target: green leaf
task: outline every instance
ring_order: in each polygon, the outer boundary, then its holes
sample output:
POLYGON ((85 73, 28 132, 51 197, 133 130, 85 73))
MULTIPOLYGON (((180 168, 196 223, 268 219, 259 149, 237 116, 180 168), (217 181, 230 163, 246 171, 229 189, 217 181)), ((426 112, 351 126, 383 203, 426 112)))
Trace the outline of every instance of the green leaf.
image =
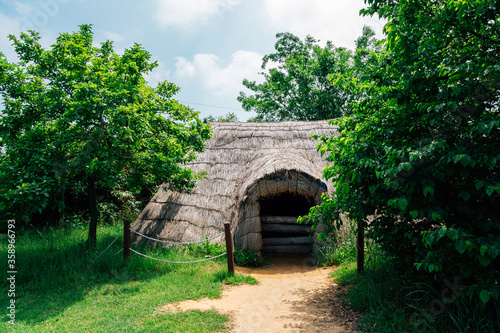
POLYGON ((406 163, 402 163, 402 167, 404 171, 409 172, 411 170, 412 166, 410 162, 404 162, 406 163))
POLYGON ((477 181, 475 185, 476 189, 479 190, 483 185, 484 187, 485 182, 483 181, 477 181))
POLYGON ((491 262, 491 258, 487 256, 478 256, 478 259, 479 263, 485 267, 487 267, 491 262))
POLYGON ((418 216, 419 215, 417 210, 414 210, 410 212, 410 216, 414 219, 416 219, 418 216))
POLYGON ((490 300, 490 292, 487 290, 482 290, 480 293, 480 297, 481 301, 485 304, 490 300))
POLYGON ((428 197, 426 196, 430 193, 431 196, 435 195, 434 194, 434 188, 430 186, 426 186, 428 187, 425 187, 423 191, 424 197, 428 197))
POLYGON ((445 236, 447 229, 447 227, 446 226, 442 226, 440 230, 438 232, 437 240, 441 239, 444 235, 445 236))
POLYGON ((463 191, 459 193, 459 198, 461 198, 465 201, 468 201, 469 200, 471 196, 469 192, 465 191, 463 191))
POLYGON ((431 217, 432 220, 438 222, 440 222, 442 218, 440 213, 438 212, 432 212, 431 217))
POLYGON ((398 204, 399 208, 403 211, 405 211, 408 205, 408 202, 406 198, 399 198, 398 200, 398 204))
POLYGON ((484 245, 482 245, 480 249, 480 252, 481 256, 484 256, 488 250, 488 246, 484 245))
POLYGON ((428 232, 425 236, 425 242, 426 242, 428 246, 432 246, 433 243, 435 239, 435 234, 432 232, 428 232))
POLYGON ((455 155, 453 159, 455 163, 459 162, 461 163, 463 167, 465 167, 470 163, 471 159, 471 158, 469 155, 465 154, 457 154, 459 155, 455 155))
POLYGON ((487 195, 490 197, 491 197, 491 196, 495 190, 495 187, 493 186, 488 186, 486 190, 487 195))
POLYGON ((461 254, 463 254, 466 250, 465 242, 463 240, 459 239, 455 241, 455 249, 461 254))
POLYGON ((488 249, 488 255, 493 259, 494 259, 498 256, 499 252, 495 247, 491 246, 488 249))

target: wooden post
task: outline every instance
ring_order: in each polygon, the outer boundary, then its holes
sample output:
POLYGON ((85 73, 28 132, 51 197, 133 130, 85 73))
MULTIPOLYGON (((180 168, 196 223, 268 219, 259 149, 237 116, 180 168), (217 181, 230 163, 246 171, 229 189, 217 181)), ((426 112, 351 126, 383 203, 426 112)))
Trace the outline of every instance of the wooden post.
POLYGON ((124 260, 129 260, 130 258, 131 235, 130 226, 130 220, 126 219, 125 218, 124 225, 124 231, 123 229, 124 238, 123 247, 124 245, 123 252, 123 256, 124 260))
POLYGON ((234 274, 234 261, 233 246, 231 233, 230 224, 231 223, 228 222, 224 223, 225 233, 226 247, 227 253, 227 257, 228 271, 231 275, 234 274))
POLYGON ((356 245, 357 251, 357 271, 359 274, 363 273, 364 269, 364 223, 363 219, 359 219, 357 222, 357 247, 356 245))

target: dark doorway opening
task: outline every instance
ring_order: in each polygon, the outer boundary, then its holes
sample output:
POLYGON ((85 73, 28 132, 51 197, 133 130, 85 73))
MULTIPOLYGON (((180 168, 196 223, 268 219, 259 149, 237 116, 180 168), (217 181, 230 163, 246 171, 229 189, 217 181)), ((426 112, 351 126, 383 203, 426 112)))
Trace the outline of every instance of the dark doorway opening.
POLYGON ((314 204, 312 198, 287 192, 276 196, 264 198, 260 199, 260 213, 263 245, 262 250, 263 254, 272 253, 307 253, 311 252, 313 242, 310 236, 311 230, 309 225, 296 223, 298 216, 306 215, 314 204))
POLYGON ((306 215, 309 211, 310 207, 314 206, 313 199, 309 197, 303 196, 288 192, 287 192, 274 196, 260 199, 260 215, 288 216, 297 216, 306 215))

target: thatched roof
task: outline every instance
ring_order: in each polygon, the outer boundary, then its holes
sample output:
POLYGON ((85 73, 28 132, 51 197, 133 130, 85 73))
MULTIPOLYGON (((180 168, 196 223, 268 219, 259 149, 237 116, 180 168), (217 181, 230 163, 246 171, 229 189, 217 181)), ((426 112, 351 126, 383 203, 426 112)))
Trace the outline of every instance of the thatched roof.
POLYGON ((300 193, 304 191, 313 196, 326 190, 331 193, 332 186, 321 181, 323 167, 328 163, 316 150, 318 142, 311 138, 311 134, 321 134, 337 135, 336 128, 328 125, 327 121, 310 122, 240 123, 212 123, 213 138, 207 142, 206 152, 199 155, 198 160, 189 166, 195 171, 207 170, 208 174, 204 178, 190 194, 173 192, 162 186, 133 224, 133 228, 147 235, 151 235, 157 238, 176 241, 190 241, 214 235, 222 231, 224 222, 237 223, 239 206, 246 200, 256 200, 261 196, 286 191, 288 186, 294 186, 293 192, 300 193), (303 189, 299 177, 309 181, 303 189), (273 179, 281 178, 282 181, 273 183, 273 179), (292 176, 288 177, 289 171, 295 171, 292 176))

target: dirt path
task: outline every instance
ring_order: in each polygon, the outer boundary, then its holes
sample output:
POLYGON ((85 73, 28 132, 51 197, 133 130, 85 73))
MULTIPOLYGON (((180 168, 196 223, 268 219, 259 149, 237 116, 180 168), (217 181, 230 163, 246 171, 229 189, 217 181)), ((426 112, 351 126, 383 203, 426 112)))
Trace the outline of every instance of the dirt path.
POLYGON ((160 311, 171 311, 175 312, 195 309, 208 310, 213 308, 222 313, 230 313, 233 319, 233 332, 249 333, 254 332, 329 332, 336 333, 352 331, 345 328, 341 323, 347 321, 339 316, 340 306, 334 296, 336 286, 328 278, 331 268, 319 268, 311 266, 309 260, 301 258, 295 258, 278 257, 272 259, 269 266, 255 269, 243 268, 237 268, 236 273, 251 275, 259 281, 259 285, 226 286, 220 299, 211 299, 189 300, 178 303, 165 305, 160 311))

